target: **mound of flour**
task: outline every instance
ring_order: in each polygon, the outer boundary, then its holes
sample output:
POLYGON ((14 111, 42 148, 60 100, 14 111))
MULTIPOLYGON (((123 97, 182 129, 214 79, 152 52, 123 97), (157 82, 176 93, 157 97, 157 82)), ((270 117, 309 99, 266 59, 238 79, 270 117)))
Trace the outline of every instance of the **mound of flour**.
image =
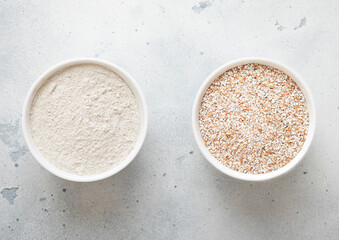
POLYGON ((79 175, 89 175, 101 173, 114 167, 126 158, 133 148, 139 133, 140 123, 139 109, 134 95, 126 83, 114 72, 101 66, 93 64, 81 64, 64 69, 52 76, 39 90, 34 98, 30 113, 31 129, 34 142, 41 153, 55 166, 67 172, 79 175))

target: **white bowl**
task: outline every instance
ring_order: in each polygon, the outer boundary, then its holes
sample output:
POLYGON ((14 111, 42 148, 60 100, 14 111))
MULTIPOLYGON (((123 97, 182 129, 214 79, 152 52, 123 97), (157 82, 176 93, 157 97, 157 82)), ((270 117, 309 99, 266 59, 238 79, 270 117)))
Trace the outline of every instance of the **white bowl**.
POLYGON ((312 141, 315 130, 315 111, 313 101, 309 90, 299 76, 290 69, 279 63, 267 59, 259 58, 243 58, 228 63, 220 67, 211 74, 204 82, 200 88, 196 96, 193 107, 192 120, 193 130, 196 141, 203 154, 212 165, 225 174, 235 178, 250 181, 262 181, 274 178, 282 175, 288 172, 299 163, 306 153, 312 141), (309 112, 309 118, 310 122, 307 136, 302 148, 295 158, 293 160, 283 167, 274 171, 264 174, 245 174, 234 170, 226 166, 216 159, 208 150, 204 143, 200 133, 199 120, 199 111, 202 99, 206 91, 212 82, 223 73, 228 70, 240 65, 248 64, 249 63, 256 63, 270 66, 279 69, 288 75, 298 84, 306 99, 309 112))
POLYGON ((30 151, 37 161, 46 169, 50 172, 59 177, 67 180, 79 182, 90 182, 105 179, 117 173, 126 167, 135 157, 141 148, 146 136, 148 121, 148 116, 146 103, 140 88, 136 82, 128 73, 118 66, 109 62, 103 60, 87 58, 82 58, 78 59, 73 59, 62 62, 52 67, 43 73, 34 83, 30 89, 25 100, 23 109, 22 124, 23 132, 25 140, 30 151), (58 168, 47 160, 40 152, 36 146, 31 135, 30 116, 30 112, 32 101, 36 93, 45 81, 51 76, 61 69, 74 65, 81 64, 85 64, 87 63, 100 65, 112 70, 120 76, 128 85, 136 98, 138 105, 141 119, 140 126, 140 131, 134 147, 130 153, 120 164, 113 168, 99 174, 84 176, 68 173, 58 168))

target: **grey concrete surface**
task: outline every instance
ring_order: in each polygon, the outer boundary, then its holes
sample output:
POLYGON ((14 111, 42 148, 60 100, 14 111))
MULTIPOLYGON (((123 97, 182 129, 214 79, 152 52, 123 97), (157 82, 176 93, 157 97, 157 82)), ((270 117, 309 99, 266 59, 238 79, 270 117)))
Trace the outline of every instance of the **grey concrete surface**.
POLYGON ((202 1, 157 1, 153 0, 109 1, 8 1, 0 1, 0 234, 0 239, 339 239, 339 66, 339 2, 335 0, 285 1, 216 0, 202 1), (20 123, 23 100, 30 86, 43 71, 60 61, 77 57, 97 57, 116 63, 129 72, 139 83, 145 95, 149 110, 149 130, 144 146, 135 160, 119 174, 102 181, 84 184, 65 181, 50 174, 37 163, 27 149, 22 136, 20 123), (251 183, 232 179, 215 170, 201 154, 194 140, 191 128, 191 110, 195 94, 203 81, 213 70, 228 61, 247 56, 271 58, 289 66, 301 75, 312 91, 317 109, 317 127, 314 141, 303 162, 289 174, 269 182, 251 183))

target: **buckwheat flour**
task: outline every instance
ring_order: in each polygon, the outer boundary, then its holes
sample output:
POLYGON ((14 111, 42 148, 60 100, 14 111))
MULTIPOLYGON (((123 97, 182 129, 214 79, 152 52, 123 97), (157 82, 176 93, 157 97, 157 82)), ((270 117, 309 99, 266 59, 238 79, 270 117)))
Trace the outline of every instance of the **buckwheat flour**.
POLYGON ((109 170, 124 160, 133 148, 139 133, 140 121, 139 109, 134 95, 126 83, 114 72, 104 67, 93 64, 82 64, 69 67, 60 71, 51 77, 38 91, 33 101, 30 114, 31 128, 33 139, 38 149, 53 165, 67 172, 79 175, 88 175, 97 174, 109 170))

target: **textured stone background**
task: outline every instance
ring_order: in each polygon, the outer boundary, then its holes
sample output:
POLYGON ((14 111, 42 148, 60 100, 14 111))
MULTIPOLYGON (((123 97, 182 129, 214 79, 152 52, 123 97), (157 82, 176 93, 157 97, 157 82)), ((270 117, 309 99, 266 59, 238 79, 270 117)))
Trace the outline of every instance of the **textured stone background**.
POLYGON ((334 0, 320 1, 249 1, 159 1, 66 1, 0 1, 0 208, 0 239, 266 239, 339 239, 339 182, 338 178, 339 88, 339 26, 339 2, 334 0), (124 171, 104 181, 82 184, 65 181, 54 176, 42 168, 32 157, 24 143, 20 123, 23 100, 30 86, 41 73, 58 62, 75 57, 97 57, 111 61, 123 67, 137 80, 144 92, 149 108, 149 131, 144 145, 139 155, 124 171), (249 183, 232 179, 215 170, 201 154, 194 140, 191 128, 191 110, 195 94, 203 81, 213 70, 228 61, 245 56, 267 57, 288 65, 303 77, 313 93, 318 115, 315 139, 302 164, 286 176, 264 183, 249 183))

